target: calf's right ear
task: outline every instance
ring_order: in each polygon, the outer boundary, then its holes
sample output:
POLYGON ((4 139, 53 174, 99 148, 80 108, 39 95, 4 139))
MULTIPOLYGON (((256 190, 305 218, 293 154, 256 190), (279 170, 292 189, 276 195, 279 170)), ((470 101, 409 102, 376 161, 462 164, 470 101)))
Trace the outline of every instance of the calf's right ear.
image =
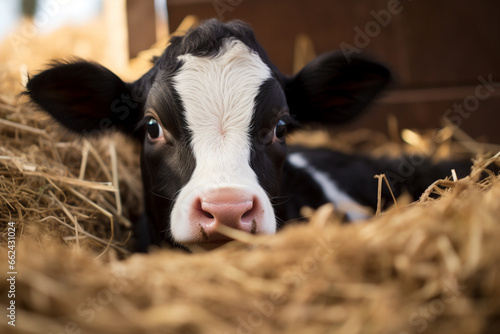
POLYGON ((321 55, 309 63, 294 77, 285 79, 285 92, 290 112, 300 122, 304 124, 325 126, 342 124, 356 118, 377 96, 391 81, 391 73, 385 66, 365 58, 359 57, 353 57, 348 60, 342 53, 334 52, 321 55))
POLYGON ((134 137, 135 128, 142 115, 145 95, 138 85, 127 84, 109 70, 98 64, 80 60, 62 63, 55 63, 48 69, 36 75, 28 80, 25 93, 36 104, 71 131, 87 136, 96 135, 115 129, 134 137))

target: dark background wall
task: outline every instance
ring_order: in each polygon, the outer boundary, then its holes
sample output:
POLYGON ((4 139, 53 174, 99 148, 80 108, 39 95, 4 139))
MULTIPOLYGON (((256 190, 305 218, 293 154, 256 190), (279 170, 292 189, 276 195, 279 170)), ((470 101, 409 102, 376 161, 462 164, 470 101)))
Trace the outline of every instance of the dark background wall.
MULTIPOLYGON (((194 14, 203 19, 215 17, 224 21, 240 19, 252 24, 258 39, 267 51, 271 59, 283 73, 292 74, 295 38, 299 34, 307 34, 312 40, 317 54, 338 49, 345 43, 356 46, 388 65, 396 75, 398 86, 350 128, 364 127, 387 131, 387 114, 395 114, 401 127, 421 129, 439 127, 448 109, 467 100, 470 109, 455 119, 457 125, 473 137, 480 137, 494 143, 500 143, 500 86, 492 88, 492 95, 476 104, 474 97, 479 75, 500 82, 500 2, 496 0, 469 1, 463 0, 441 0, 437 1, 411 0, 219 0, 213 1, 193 0, 168 0, 170 30, 174 31, 186 15, 194 14), (359 31, 368 34, 368 39, 361 39, 359 31), (392 12, 389 20, 384 14, 392 12), (377 22, 376 15, 380 19, 383 24, 377 22)), ((450 118, 458 113, 448 113, 450 118)))

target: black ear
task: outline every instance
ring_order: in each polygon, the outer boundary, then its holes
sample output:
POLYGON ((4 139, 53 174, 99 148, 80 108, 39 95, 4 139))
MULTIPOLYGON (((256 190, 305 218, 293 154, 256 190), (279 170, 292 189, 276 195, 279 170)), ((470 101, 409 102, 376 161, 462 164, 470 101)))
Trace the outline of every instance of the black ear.
POLYGON ((290 112, 297 120, 305 124, 330 125, 340 124, 351 120, 357 116, 391 81, 391 74, 387 68, 377 63, 361 58, 351 58, 349 62, 341 53, 327 53, 318 57, 306 65, 297 75, 285 81, 285 92, 290 112))
POLYGON ((124 83, 119 77, 104 67, 94 63, 79 60, 74 62, 60 63, 54 63, 51 68, 36 75, 28 80, 25 93, 30 97, 32 101, 52 116, 70 130, 85 135, 100 134, 109 130, 116 129, 134 137, 134 129, 141 116, 144 100, 143 94, 132 85, 124 83))

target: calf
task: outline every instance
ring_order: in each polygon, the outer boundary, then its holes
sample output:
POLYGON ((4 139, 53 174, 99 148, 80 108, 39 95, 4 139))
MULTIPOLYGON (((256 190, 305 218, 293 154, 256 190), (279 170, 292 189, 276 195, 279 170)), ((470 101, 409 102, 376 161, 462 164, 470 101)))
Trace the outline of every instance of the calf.
MULTIPOLYGON (((358 207, 376 205, 376 183, 372 175, 388 170, 390 163, 360 157, 356 159, 336 152, 296 148, 287 156, 285 134, 301 125, 338 125, 355 118, 390 81, 390 72, 383 66, 366 59, 353 57, 349 62, 338 52, 319 56, 293 77, 283 76, 270 61, 249 27, 238 21, 223 23, 211 20, 188 32, 185 36, 172 38, 169 45, 150 70, 134 83, 125 83, 109 70, 97 64, 81 60, 54 63, 50 68, 29 79, 26 92, 34 102, 70 130, 88 136, 112 130, 118 130, 142 142, 141 164, 144 189, 145 214, 139 225, 143 250, 150 244, 166 244, 187 248, 195 243, 207 249, 228 241, 227 237, 217 232, 217 226, 224 225, 251 233, 273 234, 285 221, 301 217, 297 209, 304 205, 316 207, 326 202, 350 206, 346 217, 352 220, 367 217, 358 207), (364 178, 356 187, 350 187, 349 181, 364 178)), ((407 182, 402 182, 396 191, 400 193, 407 182)))

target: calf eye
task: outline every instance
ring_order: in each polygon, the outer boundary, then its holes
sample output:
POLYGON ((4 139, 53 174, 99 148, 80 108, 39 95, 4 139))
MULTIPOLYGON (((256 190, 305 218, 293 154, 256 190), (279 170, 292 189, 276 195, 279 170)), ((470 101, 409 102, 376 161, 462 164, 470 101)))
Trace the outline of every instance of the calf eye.
POLYGON ((152 118, 147 121, 146 125, 146 129, 148 137, 148 139, 153 141, 163 136, 163 129, 155 119, 152 118))
POLYGON ((283 139, 284 138, 287 131, 287 123, 282 119, 280 119, 277 124, 274 131, 275 133, 274 132, 275 137, 279 139, 283 139))

